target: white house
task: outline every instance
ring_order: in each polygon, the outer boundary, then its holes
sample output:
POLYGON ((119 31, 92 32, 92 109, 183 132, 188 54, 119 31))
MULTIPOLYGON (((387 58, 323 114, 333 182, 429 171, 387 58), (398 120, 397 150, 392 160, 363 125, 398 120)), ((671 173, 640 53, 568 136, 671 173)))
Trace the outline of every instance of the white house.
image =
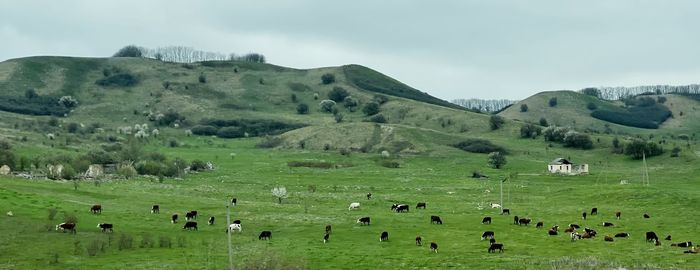
POLYGON ((568 160, 563 158, 557 158, 548 164, 548 171, 551 173, 555 173, 575 175, 578 174, 588 173, 588 164, 574 164, 568 160))

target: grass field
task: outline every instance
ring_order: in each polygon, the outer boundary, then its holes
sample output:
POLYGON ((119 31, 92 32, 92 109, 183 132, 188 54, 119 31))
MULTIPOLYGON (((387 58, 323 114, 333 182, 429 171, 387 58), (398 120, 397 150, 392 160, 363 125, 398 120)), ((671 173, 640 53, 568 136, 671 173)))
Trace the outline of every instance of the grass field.
MULTIPOLYGON (((620 266, 630 269, 695 269, 700 260, 697 255, 683 254, 683 249, 670 246, 671 242, 694 241, 700 236, 694 219, 700 200, 697 158, 692 151, 684 151, 680 158, 660 157, 649 159, 651 186, 640 186, 641 163, 607 153, 608 149, 585 151, 551 148, 547 152, 534 150, 544 145, 538 140, 502 139, 514 153, 503 171, 485 167, 486 155, 443 149, 426 154, 400 156, 401 168, 391 169, 376 165, 380 155, 353 153, 349 158, 334 151, 271 150, 254 148, 257 139, 224 140, 196 137, 183 139, 191 147, 163 148, 157 143, 148 144, 145 149, 161 151, 172 157, 210 160, 218 167, 214 171, 191 175, 182 180, 133 179, 98 182, 81 181, 76 189, 73 182, 0 178, 0 211, 13 211, 14 217, 0 216, 0 269, 225 269, 227 265, 225 224, 226 202, 232 197, 238 198, 238 205, 232 208, 232 219, 242 219, 243 233, 233 235, 234 259, 240 263, 274 257, 313 269, 610 269, 620 266), (545 163, 555 156, 575 156, 574 161, 591 163, 591 175, 576 177, 544 175, 545 163), (565 227, 570 222, 598 229, 599 237, 572 243, 567 235, 547 236, 546 228, 556 224, 565 227), (169 222, 170 214, 199 210, 199 231, 182 231, 182 221, 174 225, 169 222), (335 169, 288 168, 287 161, 322 160, 354 166, 335 169), (498 216, 498 211, 487 207, 489 202, 499 202, 498 175, 515 174, 504 185, 504 205, 512 211, 512 216, 498 216), (52 228, 63 220, 62 210, 74 214, 78 220, 78 235, 56 232, 52 228), (480 241, 481 232, 495 230, 498 242, 505 244, 505 253, 487 254, 487 241, 480 241), (674 240, 657 247, 644 241, 645 231, 654 231, 661 237, 671 234, 674 240), (513 215, 544 222, 546 229, 512 225, 513 215), (290 197, 279 205, 269 190, 276 186, 286 186, 290 197), (631 233, 631 238, 604 243, 602 236, 622 231, 631 233), (411 204, 410 213, 394 213, 389 210, 392 203, 411 204), (100 222, 115 223, 115 233, 102 233, 95 225, 100 222), (119 250, 121 234, 133 237, 133 247, 119 250), (582 221, 579 214, 596 206, 601 214, 582 221), (323 244, 322 239, 325 224, 332 224, 333 232, 329 243, 323 244), (487 181, 468 178, 475 168, 490 176, 487 181), (263 230, 272 230, 272 241, 259 241, 256 236, 263 230), (104 242, 104 251, 88 256, 89 246, 104 242), (98 215, 88 213, 91 204, 103 204, 104 212, 98 215), (371 226, 359 226, 354 222, 361 216, 371 216, 371 226), (430 225, 430 215, 441 215, 444 225, 430 225), (431 240, 439 244, 439 253, 430 253, 428 247, 431 240), (388 231, 390 240, 381 244, 378 240, 381 231, 388 231), (424 247, 414 246, 415 235, 424 236, 424 247), (48 220, 48 209, 54 207, 59 210, 54 220, 48 220), (161 237, 169 238, 172 247, 158 247, 161 237), (161 214, 149 213, 152 204, 161 204, 161 214), (361 202, 361 208, 350 212, 347 208, 351 202, 361 202), (483 216, 493 216, 492 225, 479 224, 483 216), (154 241, 154 247, 140 247, 144 238, 154 241), (208 216, 216 216, 217 225, 206 226, 208 216), (414 209, 416 202, 427 202, 427 209, 414 209), (615 223, 614 228, 602 228, 603 220, 615 223), (614 211, 623 212, 621 220, 614 220, 614 211), (373 199, 365 200, 366 192, 374 193, 373 199), (621 179, 629 180, 629 185, 619 185, 621 179), (642 213, 649 213, 652 218, 643 220, 642 213)), ((19 151, 31 152, 30 146, 19 151)))

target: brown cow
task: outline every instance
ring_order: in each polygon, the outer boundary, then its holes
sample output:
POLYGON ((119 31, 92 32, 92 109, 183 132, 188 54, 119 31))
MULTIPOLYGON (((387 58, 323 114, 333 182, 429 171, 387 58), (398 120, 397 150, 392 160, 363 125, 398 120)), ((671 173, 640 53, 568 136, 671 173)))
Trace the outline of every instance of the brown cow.
POLYGON ((93 205, 90 210, 93 214, 101 213, 102 211, 102 206, 98 204, 94 205, 93 205))

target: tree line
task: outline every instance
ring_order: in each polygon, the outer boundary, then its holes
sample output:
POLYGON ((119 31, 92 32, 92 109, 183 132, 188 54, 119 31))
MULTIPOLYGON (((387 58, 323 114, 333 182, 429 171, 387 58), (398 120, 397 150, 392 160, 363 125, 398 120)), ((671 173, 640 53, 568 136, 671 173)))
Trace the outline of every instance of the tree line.
POLYGON ((478 110, 484 112, 497 112, 508 106, 518 102, 514 100, 502 99, 493 99, 489 100, 472 98, 470 99, 456 99, 452 100, 452 103, 456 104, 469 109, 478 110))
POLYGON ((581 93, 594 96, 606 100, 622 100, 634 96, 646 94, 654 94, 658 95, 665 94, 688 94, 695 95, 700 94, 700 84, 690 84, 688 85, 682 85, 678 86, 668 85, 652 85, 628 87, 599 87, 595 88, 591 87, 579 90, 581 93))
POLYGON ((191 47, 181 46, 172 46, 160 47, 153 49, 133 45, 129 45, 122 48, 113 55, 113 57, 139 57, 155 59, 166 62, 189 63, 207 61, 240 61, 260 63, 266 63, 266 59, 263 54, 255 53, 251 53, 240 55, 233 53, 228 54, 198 50, 191 47))

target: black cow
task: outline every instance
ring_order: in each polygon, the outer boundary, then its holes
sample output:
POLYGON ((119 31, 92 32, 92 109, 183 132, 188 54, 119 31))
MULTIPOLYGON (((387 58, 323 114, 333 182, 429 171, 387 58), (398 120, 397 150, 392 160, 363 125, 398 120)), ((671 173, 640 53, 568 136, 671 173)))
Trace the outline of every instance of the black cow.
POLYGON ((609 222, 603 222, 603 227, 610 227, 614 226, 614 224, 609 222))
POLYGON ((101 228, 102 232, 104 232, 108 230, 111 232, 113 232, 113 224, 103 223, 99 223, 98 225, 97 223, 97 228, 101 228))
POLYGON ((215 217, 213 216, 211 217, 210 217, 208 221, 208 225, 214 225, 215 221, 215 217))
POLYGON ((371 193, 367 193, 366 198, 367 196, 367 200, 370 200, 372 196, 372 194, 371 193))
POLYGON ((650 216, 649 215, 645 213, 644 215, 643 213, 643 217, 646 219, 650 218, 650 216))
POLYGON ((660 242, 658 241, 658 237, 655 232, 651 231, 647 232, 646 233, 646 241, 648 242, 652 242, 652 241, 656 242, 660 242))
POLYGON ((495 238, 491 238, 490 237, 489 242, 490 245, 496 243, 496 242, 495 238))
POLYGON ((604 241, 612 242, 614 241, 613 237, 612 237, 608 235, 607 234, 604 238, 604 241))
POLYGON ((583 212, 582 215, 582 219, 585 220, 586 220, 587 216, 587 212, 583 212))
POLYGON ((198 230, 197 226, 197 222, 195 221, 188 221, 184 224, 183 229, 190 230, 198 230))
POLYGON ((482 240, 484 240, 488 238, 495 238, 495 233, 492 231, 486 231, 482 234, 481 239, 482 240))
POLYGON ((685 248, 694 246, 693 245, 693 243, 689 241, 688 242, 676 243, 671 244, 671 246, 681 247, 685 248))
POLYGON ((515 225, 518 225, 519 223, 519 218, 518 216, 514 216, 513 221, 515 225))
POLYGON ((90 210, 93 214, 101 213, 102 211, 102 206, 98 204, 97 205, 93 205, 90 210))
POLYGON ((672 240, 672 236, 670 235, 666 235, 668 236, 664 239, 669 241, 672 240))
POLYGON ((499 250, 499 252, 503 252, 503 244, 494 243, 493 245, 492 243, 488 249, 488 251, 489 253, 494 252, 497 250, 499 250))
POLYGON ((191 211, 186 213, 186 220, 195 219, 197 218, 197 213, 198 215, 197 211, 191 211))
POLYGON ((397 209, 400 204, 392 204, 391 209, 393 211, 395 211, 397 209))
POLYGON ((422 237, 420 236, 416 236, 415 240, 416 244, 416 246, 422 246, 422 237))
POLYGON ((509 215, 510 215, 510 210, 507 208, 503 208, 501 214, 502 215, 506 214, 509 215))
POLYGON ((536 228, 541 229, 539 228, 543 228, 543 222, 541 221, 539 222, 537 222, 536 227, 536 228))
POLYGON ((326 234, 330 234, 332 232, 332 228, 330 224, 329 224, 325 226, 325 232, 326 234))
POLYGON ((370 225, 370 217, 363 217, 359 219, 358 218, 357 223, 360 223, 362 225, 370 225))
POLYGON ((585 233, 589 234, 591 237, 595 237, 597 235, 597 231, 596 231, 593 229, 587 227, 585 228, 584 229, 585 233))
POLYGON ((621 217, 621 211, 620 213, 619 211, 615 213, 616 218, 619 220, 621 217))
POLYGON ((236 206, 237 202, 237 198, 232 198, 231 201, 232 206, 236 206))
POLYGON ((330 235, 329 233, 325 233, 323 238, 323 242, 326 243, 329 241, 329 237, 330 235))
POLYGON ((271 231, 262 231, 259 236, 259 240, 267 239, 267 240, 271 239, 271 231))
POLYGON ((554 226, 548 230, 548 234, 551 236, 559 235, 558 234, 558 228, 560 227, 556 226, 554 226))
POLYGON ((580 226, 577 224, 569 224, 569 227, 572 228, 576 229, 580 229, 580 226))
POLYGON ((231 223, 234 224, 241 224, 241 221, 239 220, 235 220, 231 223))
POLYGON ((531 221, 531 219, 529 218, 521 218, 520 220, 519 218, 518 224, 521 225, 529 225, 531 221))
POLYGON ((591 211, 590 215, 597 215, 598 213, 598 209, 594 207, 594 208, 591 209, 591 211))
POLYGON ((613 236, 619 238, 624 238, 629 237, 629 233, 623 232, 619 233, 618 233, 613 236))
POLYGON ((438 253, 438 246, 435 242, 431 242, 430 245, 430 250, 436 252, 434 253, 438 253))
POLYGON ((159 205, 153 205, 151 211, 151 213, 155 214, 159 213, 160 208, 159 205))
POLYGON ((483 218, 481 223, 484 224, 491 224, 492 220, 492 218, 488 216, 483 218))
POLYGON ((421 202, 417 203, 416 209, 426 209, 426 203, 424 202, 421 202))
POLYGON ((389 232, 383 231, 380 236, 380 242, 384 241, 388 241, 388 233, 389 232))
POLYGON ((442 224, 442 221, 440 217, 438 216, 433 216, 435 215, 431 216, 431 224, 442 224))
POLYGON ((55 226, 57 231, 60 229, 63 232, 69 231, 74 234, 76 234, 77 233, 76 228, 76 224, 74 223, 61 223, 55 226))
POLYGON ((396 210, 397 213, 404 212, 409 212, 409 205, 403 204, 401 204, 397 206, 395 210, 396 210))
POLYGON ((177 222, 179 215, 177 214, 173 214, 171 217, 171 221, 173 224, 177 222))

